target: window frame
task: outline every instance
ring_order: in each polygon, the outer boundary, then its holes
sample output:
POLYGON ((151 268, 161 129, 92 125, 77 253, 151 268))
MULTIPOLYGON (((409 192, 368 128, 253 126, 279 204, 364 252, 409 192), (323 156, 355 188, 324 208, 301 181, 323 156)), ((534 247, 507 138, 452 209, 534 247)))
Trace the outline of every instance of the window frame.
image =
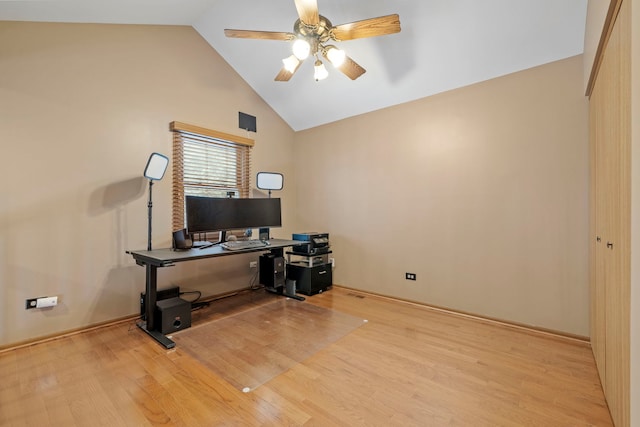
MULTIPOLYGON (((185 159, 184 152, 185 142, 191 143, 195 141, 202 143, 210 142, 215 145, 224 146, 225 149, 236 150, 237 154, 235 177, 235 187, 239 192, 238 197, 245 198, 250 196, 251 166, 251 150, 255 144, 255 140, 180 122, 174 120, 170 125, 170 129, 173 134, 173 170, 172 175, 173 197, 172 225, 174 231, 185 229, 185 213, 184 209, 185 195, 189 193, 185 189, 192 186, 192 182, 185 185, 184 179, 185 159)), ((224 191, 225 186, 221 184, 217 186, 210 186, 204 185, 203 188, 207 188, 224 191)), ((233 190, 229 186, 229 191, 233 190)))

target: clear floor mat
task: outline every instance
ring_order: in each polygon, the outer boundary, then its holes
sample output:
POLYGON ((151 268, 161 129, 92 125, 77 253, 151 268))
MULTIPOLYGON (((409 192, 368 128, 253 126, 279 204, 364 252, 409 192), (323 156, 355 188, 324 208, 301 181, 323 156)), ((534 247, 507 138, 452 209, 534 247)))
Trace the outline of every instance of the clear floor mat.
POLYGON ((363 324, 363 320, 343 313, 295 300, 282 298, 262 306, 254 308, 238 314, 184 330, 174 334, 172 338, 182 350, 198 360, 238 389, 247 392, 254 389, 291 368, 354 330, 363 324))

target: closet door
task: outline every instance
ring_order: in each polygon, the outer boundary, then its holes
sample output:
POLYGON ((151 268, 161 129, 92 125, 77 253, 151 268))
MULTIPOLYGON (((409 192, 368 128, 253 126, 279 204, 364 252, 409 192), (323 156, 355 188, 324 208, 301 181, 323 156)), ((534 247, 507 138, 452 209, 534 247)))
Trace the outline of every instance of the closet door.
POLYGON ((630 57, 629 1, 623 1, 604 54, 590 100, 590 120, 592 180, 592 284, 592 347, 612 417, 616 426, 628 426, 630 421, 629 390, 630 274, 630 57))
POLYGON ((611 84, 609 111, 612 123, 606 127, 612 129, 608 133, 610 139, 607 143, 607 167, 611 169, 609 176, 611 193, 607 196, 609 233, 605 258, 606 314, 606 386, 607 398, 614 422, 618 426, 628 426, 630 422, 630 380, 630 210, 630 185, 631 181, 630 166, 630 141, 631 137, 630 108, 630 1, 625 1, 622 5, 607 48, 612 54, 612 63, 610 76, 611 84))
POLYGON ((605 147, 602 122, 606 122, 606 118, 602 116, 603 112, 595 106, 602 104, 603 85, 599 85, 594 88, 591 98, 590 109, 590 141, 591 191, 590 204, 591 208, 590 227, 590 268, 591 304, 590 317, 591 343, 594 356, 603 387, 606 381, 606 352, 605 329, 606 325, 605 302, 606 297, 605 274, 605 254, 606 242, 601 241, 607 233, 604 228, 606 223, 604 209, 606 205, 604 199, 607 192, 605 178, 604 151, 605 147))

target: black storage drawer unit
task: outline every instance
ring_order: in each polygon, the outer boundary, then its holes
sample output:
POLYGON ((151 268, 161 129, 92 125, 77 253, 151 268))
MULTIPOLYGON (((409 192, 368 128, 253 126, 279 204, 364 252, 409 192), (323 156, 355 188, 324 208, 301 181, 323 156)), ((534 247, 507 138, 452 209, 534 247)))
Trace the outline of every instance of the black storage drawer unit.
POLYGON ((308 295, 314 295, 325 291, 332 286, 332 273, 331 264, 324 264, 310 267, 306 265, 301 265, 292 263, 287 265, 287 279, 294 280, 296 281, 296 292, 308 295))

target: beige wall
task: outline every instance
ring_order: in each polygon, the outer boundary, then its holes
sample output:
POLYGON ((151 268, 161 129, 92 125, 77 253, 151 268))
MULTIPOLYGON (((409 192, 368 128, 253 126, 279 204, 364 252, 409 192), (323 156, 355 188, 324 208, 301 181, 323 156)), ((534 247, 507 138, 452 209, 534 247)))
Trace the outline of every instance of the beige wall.
MULTIPOLYGON (((169 121, 176 120, 255 138, 254 169, 285 173, 283 228, 275 231, 276 237, 288 237, 292 231, 329 231, 335 253, 335 283, 375 292, 582 335, 588 335, 587 244, 587 109, 582 90, 582 60, 578 57, 295 134, 190 27, 48 24, 0 22, 0 123, 4 133, 0 215, 0 346, 137 313, 138 294, 143 290, 144 272, 124 251, 146 247, 146 183, 140 176, 150 151, 170 153, 169 121), (60 305, 52 310, 24 310, 24 299, 44 295, 60 295, 60 305), (247 134, 236 128, 238 110, 258 117, 258 134, 247 134), (405 271, 417 272, 417 282, 404 281, 405 271)), ((160 287, 175 284, 210 295, 248 286, 251 277, 246 256, 179 265, 159 272, 160 287)), ((154 247, 170 245, 170 178, 154 185, 154 247)))
POLYGON ((589 335, 588 243, 588 104, 584 96, 582 56, 572 58, 428 98, 296 133, 296 175, 305 183, 298 186, 298 220, 305 230, 329 231, 335 256, 334 283, 387 295, 585 336, 589 335), (417 281, 405 281, 405 272, 417 273, 417 281))
MULTIPOLYGON (((293 210, 296 204, 292 153, 293 131, 277 116, 191 27, 88 25, 0 22, 0 121, 3 162, 0 183, 0 346, 138 313, 138 295, 144 288, 144 269, 136 265, 125 250, 147 248, 147 184, 141 176, 147 158, 153 150, 171 155, 170 121, 177 120, 256 139, 253 171, 270 170, 286 173, 283 215, 285 227, 275 232, 287 237, 295 227, 293 210), (25 298, 58 294, 61 304, 50 310, 24 310, 25 298), (248 134, 237 127, 239 110, 257 116, 258 134, 248 134)), ((241 256, 182 265, 159 271, 160 288, 173 283, 211 295, 248 286, 251 278, 247 257, 241 256)), ((153 247, 167 247, 170 243, 171 174, 154 185, 153 247)))

